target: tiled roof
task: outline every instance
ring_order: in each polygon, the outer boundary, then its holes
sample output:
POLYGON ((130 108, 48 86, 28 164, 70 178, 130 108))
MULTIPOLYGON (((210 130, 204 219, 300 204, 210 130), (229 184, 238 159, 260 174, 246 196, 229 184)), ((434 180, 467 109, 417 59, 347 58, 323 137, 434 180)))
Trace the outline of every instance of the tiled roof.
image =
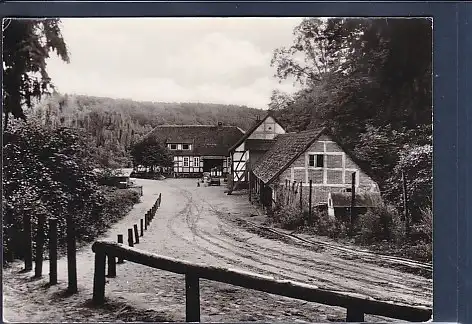
POLYGON ((324 128, 311 130, 296 133, 291 133, 281 134, 276 137, 275 141, 270 150, 266 152, 256 164, 253 173, 265 183, 269 183, 273 180, 288 167, 289 167, 291 163, 307 150, 312 143, 319 137, 324 130, 324 128))
MULTIPOLYGON (((355 199, 355 207, 378 207, 381 205, 382 201, 380 193, 376 192, 356 192, 355 199)), ((332 192, 331 196, 333 207, 351 207, 351 192, 332 192)))
POLYGON ((153 136, 159 140, 164 144, 171 143, 182 143, 193 144, 193 149, 190 151, 171 151, 175 155, 199 155, 228 156, 228 149, 244 135, 241 129, 235 126, 198 125, 162 125, 156 127, 146 136, 153 136))
POLYGON ((273 139, 247 139, 245 143, 245 148, 251 151, 268 151, 272 146, 275 142, 275 140, 273 139))

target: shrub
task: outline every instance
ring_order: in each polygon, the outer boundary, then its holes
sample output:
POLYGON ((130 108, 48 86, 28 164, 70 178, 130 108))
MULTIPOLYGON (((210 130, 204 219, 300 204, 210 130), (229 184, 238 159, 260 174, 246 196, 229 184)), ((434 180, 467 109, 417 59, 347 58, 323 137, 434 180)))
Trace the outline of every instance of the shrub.
POLYGON ((304 217, 300 212, 300 208, 293 204, 287 204, 289 205, 280 206, 274 210, 274 221, 279 224, 285 229, 292 230, 296 229, 304 225, 304 217))
MULTIPOLYGON (((2 200, 4 216, 3 231, 3 243, 4 253, 8 254, 13 253, 21 258, 22 251, 21 247, 22 241, 23 215, 30 215, 33 228, 33 241, 35 240, 38 215, 58 218, 58 243, 60 247, 66 244, 66 216, 71 218, 76 230, 78 240, 87 241, 95 237, 102 226, 104 205, 107 201, 97 183, 97 179, 93 171, 93 165, 88 148, 80 133, 64 127, 54 129, 32 121, 26 122, 12 122, 9 129, 4 132, 3 153, 3 183, 2 200)), ((113 205, 118 206, 120 202, 116 200, 113 205)), ((127 199, 120 198, 124 203, 127 199)), ((48 243, 46 237, 46 248, 48 243)))
POLYGON ((355 223, 355 231, 357 234, 357 240, 363 244, 368 244, 383 241, 393 241, 402 242, 404 234, 403 227, 403 223, 400 219, 399 215, 394 208, 392 208, 384 205, 379 208, 369 208, 365 214, 359 216, 358 220, 355 223))

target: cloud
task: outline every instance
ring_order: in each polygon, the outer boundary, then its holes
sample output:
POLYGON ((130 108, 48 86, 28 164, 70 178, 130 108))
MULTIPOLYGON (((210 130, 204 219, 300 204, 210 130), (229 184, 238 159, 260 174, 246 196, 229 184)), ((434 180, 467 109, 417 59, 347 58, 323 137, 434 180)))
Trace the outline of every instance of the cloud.
POLYGON ((226 18, 125 19, 63 19, 63 34, 71 54, 71 64, 64 64, 57 58, 51 58, 48 62, 48 70, 59 91, 64 92, 115 97, 125 97, 139 100, 187 102, 191 101, 236 104, 265 108, 269 102, 271 91, 275 88, 282 88, 289 91, 296 90, 290 83, 279 84, 273 77, 274 72, 270 65, 270 61, 274 48, 290 44, 292 29, 301 19, 257 18, 250 19, 226 18))

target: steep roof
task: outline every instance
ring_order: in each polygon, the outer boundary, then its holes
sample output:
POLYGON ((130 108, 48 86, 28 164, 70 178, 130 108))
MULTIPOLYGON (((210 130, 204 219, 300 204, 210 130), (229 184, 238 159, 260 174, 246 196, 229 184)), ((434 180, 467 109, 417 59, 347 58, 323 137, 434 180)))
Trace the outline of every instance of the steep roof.
POLYGON ((297 159, 300 155, 304 153, 317 138, 325 131, 324 127, 319 129, 304 131, 297 133, 291 133, 281 134, 276 137, 275 141, 270 150, 265 153, 257 163, 253 171, 254 174, 265 183, 270 183, 297 159))
POLYGON ((231 152, 233 151, 247 139, 268 117, 271 117, 276 123, 280 124, 273 115, 272 115, 269 111, 266 116, 260 120, 255 122, 248 131, 246 131, 242 137, 233 145, 230 147, 228 151, 231 152))
MULTIPOLYGON (((355 199, 355 207, 378 207, 381 205, 382 201, 380 193, 376 192, 356 192, 355 199)), ((330 194, 333 205, 333 207, 351 207, 351 192, 332 192, 330 194)))
POLYGON ((176 155, 187 155, 190 153, 193 155, 209 155, 228 156, 228 149, 244 134, 242 130, 235 126, 198 125, 161 125, 154 128, 146 137, 152 136, 156 138, 164 144, 171 143, 176 143, 193 144, 193 149, 190 151, 171 151, 176 155))

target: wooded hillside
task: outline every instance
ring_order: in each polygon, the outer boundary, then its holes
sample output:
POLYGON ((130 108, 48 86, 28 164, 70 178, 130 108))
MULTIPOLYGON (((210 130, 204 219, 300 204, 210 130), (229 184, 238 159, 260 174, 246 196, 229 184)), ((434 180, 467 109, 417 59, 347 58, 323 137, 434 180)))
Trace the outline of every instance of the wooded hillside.
POLYGON ((164 124, 216 124, 220 122, 227 125, 232 125, 240 127, 244 130, 256 119, 257 115, 265 115, 264 111, 243 106, 199 103, 180 103, 138 102, 127 99, 116 99, 79 95, 55 94, 45 98, 33 109, 32 114, 46 124, 68 126, 85 130, 90 136, 90 147, 94 150, 99 166, 121 167, 129 166, 130 160, 127 150, 131 144, 139 140, 156 126, 164 124))

